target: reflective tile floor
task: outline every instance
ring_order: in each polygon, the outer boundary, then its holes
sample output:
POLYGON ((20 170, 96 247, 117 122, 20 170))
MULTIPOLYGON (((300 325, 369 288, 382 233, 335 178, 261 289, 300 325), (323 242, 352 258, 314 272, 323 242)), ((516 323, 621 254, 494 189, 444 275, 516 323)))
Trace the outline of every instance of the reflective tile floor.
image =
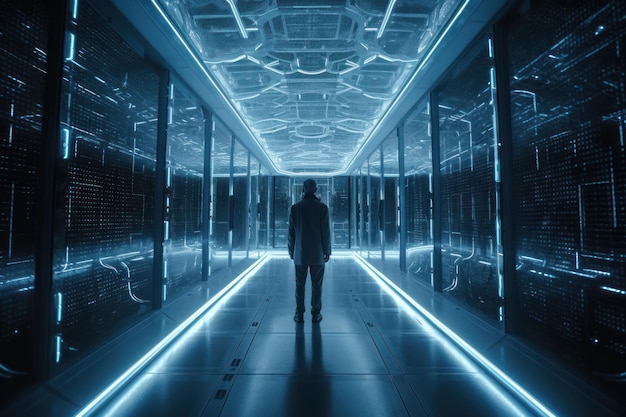
MULTIPOLYGON (((452 346, 425 322, 406 312, 351 258, 334 258, 327 264, 323 289, 323 322, 311 323, 310 314, 305 314, 305 324, 296 324, 293 320, 295 287, 293 265, 289 259, 271 259, 233 296, 208 313, 100 410, 96 414, 107 416, 223 416, 227 417, 336 416, 524 416, 533 414, 452 346)), ((307 305, 311 284, 307 282, 307 305)))

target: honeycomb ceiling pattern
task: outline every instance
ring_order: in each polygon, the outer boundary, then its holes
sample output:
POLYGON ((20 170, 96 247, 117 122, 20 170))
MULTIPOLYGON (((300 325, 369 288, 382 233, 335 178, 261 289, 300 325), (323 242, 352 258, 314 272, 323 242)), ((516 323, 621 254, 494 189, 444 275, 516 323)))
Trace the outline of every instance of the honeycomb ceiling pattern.
POLYGON ((162 0, 163 5, 187 41, 191 45, 279 171, 287 175, 310 174, 333 175, 349 164, 370 136, 377 124, 384 120, 385 112, 398 96, 437 37, 458 7, 461 0, 239 0, 162 0))

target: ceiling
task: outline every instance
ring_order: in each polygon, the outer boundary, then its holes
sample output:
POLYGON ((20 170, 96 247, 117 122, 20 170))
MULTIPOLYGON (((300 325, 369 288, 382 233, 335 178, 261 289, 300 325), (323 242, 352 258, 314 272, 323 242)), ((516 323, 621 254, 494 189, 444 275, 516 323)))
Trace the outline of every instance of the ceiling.
POLYGON ((449 65, 468 41, 466 32, 476 33, 506 1, 435 0, 152 0, 151 5, 144 1, 113 0, 117 7, 191 87, 232 130, 236 136, 275 174, 294 175, 338 175, 349 173, 388 135, 415 102, 424 95, 441 72, 441 65, 449 65), (153 19, 148 19, 138 14, 149 14, 153 19), (444 60, 438 64, 432 62, 436 58, 444 60), (455 44, 454 51, 444 49, 455 44))

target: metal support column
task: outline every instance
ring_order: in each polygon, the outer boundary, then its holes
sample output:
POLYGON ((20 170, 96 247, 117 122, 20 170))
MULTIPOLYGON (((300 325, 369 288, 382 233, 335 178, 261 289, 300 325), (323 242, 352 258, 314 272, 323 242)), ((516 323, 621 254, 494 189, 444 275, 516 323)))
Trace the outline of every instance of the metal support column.
POLYGON ((513 152, 510 100, 510 93, 508 63, 508 52, 504 41, 507 35, 508 26, 506 19, 496 25, 494 29, 494 56, 496 75, 498 126, 498 132, 501 146, 500 153, 501 197, 501 228, 504 286, 504 325, 506 333, 517 334, 519 327, 519 307, 518 303, 516 271, 515 267, 516 259, 516 239, 515 235, 516 201, 517 196, 514 191, 513 152))
POLYGON ((42 140, 44 148, 41 157, 41 174, 39 211, 38 238, 35 251, 35 296, 34 300, 35 328, 35 342, 32 374, 37 382, 42 382, 50 378, 53 356, 51 342, 52 283, 54 226, 55 200, 55 175, 59 141, 60 109, 60 98, 62 87, 66 20, 69 12, 67 1, 51 1, 48 12, 49 20, 47 50, 46 77, 43 118, 42 123, 42 140))

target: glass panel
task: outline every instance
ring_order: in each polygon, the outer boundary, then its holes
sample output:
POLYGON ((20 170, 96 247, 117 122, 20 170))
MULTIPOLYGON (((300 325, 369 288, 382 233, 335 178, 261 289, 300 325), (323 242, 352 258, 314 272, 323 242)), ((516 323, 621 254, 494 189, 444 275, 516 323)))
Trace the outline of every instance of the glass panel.
POLYGON ((349 241, 350 213, 349 209, 350 195, 349 177, 335 177, 331 179, 332 197, 329 204, 332 238, 332 249, 349 249, 349 241))
POLYGON ((248 209, 249 229, 249 238, 248 242, 249 248, 249 257, 256 258, 260 256, 260 213, 259 208, 261 187, 260 189, 261 167, 258 159, 251 155, 250 170, 250 182, 251 180, 249 203, 248 209))
POLYGON ((273 197, 272 199, 273 182, 272 178, 264 167, 261 167, 261 174, 259 177, 259 190, 257 207, 259 238, 259 247, 263 249, 268 249, 272 247, 273 243, 273 239, 271 215, 273 211, 273 197))
POLYGON ((33 381, 34 316, 33 305, 35 277, 35 256, 38 219, 41 174, 40 161, 42 154, 42 113, 45 85, 48 17, 42 1, 18 2, 3 0, 0 4, 2 11, 0 22, 2 29, 0 36, 0 194, 0 318, 0 408, 33 381))
POLYGON ((521 333, 526 337, 579 367, 607 379, 604 389, 623 401, 623 377, 626 370, 626 209, 626 164, 624 124, 626 105, 624 100, 626 64, 624 60, 626 2, 620 0, 602 2, 534 2, 526 14, 515 16, 506 45, 510 55, 513 150, 515 172, 514 189, 517 193, 516 235, 517 241, 517 302, 521 310, 521 333))
POLYGON ((369 199, 368 250, 368 256, 374 258, 381 258, 381 243, 383 228, 382 216, 383 210, 383 199, 384 195, 381 189, 381 164, 380 149, 377 149, 368 159, 369 164, 368 169, 368 195, 369 199))
POLYGON ((497 140, 494 127, 494 107, 493 60, 491 56, 491 39, 485 35, 462 63, 457 65, 450 81, 443 85, 439 93, 440 164, 441 182, 442 274, 443 290, 468 304, 493 320, 500 320, 502 311, 501 285, 498 249, 500 243, 497 210, 499 173, 497 140))
POLYGON ((433 230, 432 215, 432 140, 430 132, 430 114, 428 105, 424 104, 411 114, 404 123, 404 144, 406 203, 407 219, 407 235, 406 240, 407 250, 407 272, 424 281, 432 283, 433 230))
POLYGON ((214 124, 213 141, 213 148, 211 154, 212 188, 212 206, 210 238, 210 275, 215 273, 228 265, 228 259, 230 250, 229 233, 229 194, 231 149, 232 143, 231 134, 226 127, 217 119, 214 124))
POLYGON ((53 299, 53 355, 55 362, 65 366, 111 337, 113 331, 139 319, 141 315, 150 311, 153 279, 153 230, 156 136, 159 80, 154 68, 122 40, 92 8, 87 2, 80 2, 77 18, 69 27, 61 97, 61 145, 58 151, 58 171, 57 208, 54 233, 53 299))
POLYGON ((370 212, 369 191, 370 178, 368 174, 369 170, 368 163, 366 160, 360 170, 360 187, 359 191, 360 211, 361 212, 360 219, 361 240, 360 245, 360 251, 361 255, 366 256, 369 250, 370 230, 370 212))
POLYGON ((239 141, 235 141, 234 146, 234 159, 233 164, 234 168, 233 189, 233 207, 231 223, 232 223, 233 262, 243 259, 247 256, 248 246, 248 158, 249 152, 239 141))
MULTIPOLYGON (((274 237, 273 248, 287 248, 288 220, 289 209, 292 203, 292 194, 290 190, 290 177, 274 177, 273 198, 273 203, 272 207, 274 220, 274 237)), ((302 195, 300 193, 296 195, 302 195)))
POLYGON ((201 108, 197 106, 178 89, 175 82, 170 87, 168 128, 167 133, 166 178, 166 232, 164 242, 164 284, 166 289, 163 296, 165 300, 197 283, 201 280, 202 255, 202 192, 204 160, 205 124, 201 108))
POLYGON ((384 199, 384 228, 383 236, 384 240, 385 260, 395 260, 396 264, 399 260, 399 192, 398 188, 399 172, 398 149, 398 138, 395 128, 390 135, 385 139, 382 145, 382 149, 384 161, 383 165, 384 187, 383 193, 384 199))

